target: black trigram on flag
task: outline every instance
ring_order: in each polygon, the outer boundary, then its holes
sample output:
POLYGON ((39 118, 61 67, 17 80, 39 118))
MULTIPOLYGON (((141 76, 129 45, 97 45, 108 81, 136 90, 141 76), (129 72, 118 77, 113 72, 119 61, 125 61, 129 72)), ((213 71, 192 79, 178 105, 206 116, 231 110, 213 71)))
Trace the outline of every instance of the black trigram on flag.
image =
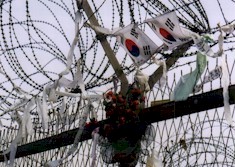
POLYGON ((172 32, 175 26, 175 24, 168 18, 165 23, 166 27, 167 26, 172 32))
POLYGON ((179 40, 182 40, 180 41, 185 42, 189 40, 189 38, 179 38, 179 40))
POLYGON ((152 29, 156 31, 157 30, 156 26, 152 23, 151 25, 152 29))
POLYGON ((150 46, 148 45, 144 46, 143 45, 143 50, 145 55, 151 55, 151 53, 150 46))
POLYGON ((138 38, 138 34, 134 28, 132 28, 130 34, 136 38, 137 40, 138 38))

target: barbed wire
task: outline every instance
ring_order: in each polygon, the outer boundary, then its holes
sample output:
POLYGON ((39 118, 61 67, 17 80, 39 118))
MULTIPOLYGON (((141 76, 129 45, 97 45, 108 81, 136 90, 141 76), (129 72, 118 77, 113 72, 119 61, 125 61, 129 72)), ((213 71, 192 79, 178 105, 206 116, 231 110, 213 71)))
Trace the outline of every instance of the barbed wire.
MULTIPOLYGON (((5 75, 0 74, 2 78, 0 82, 0 113, 4 112, 3 110, 10 107, 18 100, 22 100, 22 98, 17 92, 15 85, 19 86, 32 97, 42 97, 43 88, 49 83, 56 80, 59 74, 66 65, 66 55, 71 45, 72 35, 77 8, 75 0, 65 1, 29 1, 21 2, 21 10, 18 10, 18 2, 11 0, 1 1, 0 12, 0 29, 1 33, 0 42, 0 68, 5 75), (34 12, 38 10, 42 10, 42 17, 34 12), (48 16, 43 16, 44 11, 48 16)), ((116 0, 99 2, 92 0, 89 2, 100 25, 112 29, 119 27, 123 27, 131 23, 140 23, 140 27, 146 18, 152 18, 173 10, 177 11, 178 17, 181 25, 195 32, 202 34, 208 33, 214 35, 219 31, 219 27, 212 27, 202 2, 198 0, 187 3, 183 0, 169 0, 164 4, 160 1, 156 1, 152 0, 144 2, 139 0, 120 1, 116 0), (107 9, 111 14, 107 22, 107 9)), ((78 44, 75 50, 73 64, 68 78, 73 78, 76 71, 76 64, 81 60, 81 67, 87 90, 100 89, 105 92, 108 89, 112 89, 112 80, 114 72, 106 55, 100 45, 99 40, 94 31, 87 27, 81 24, 78 44)), ((47 136, 77 127, 78 123, 77 118, 84 108, 77 106, 80 102, 72 98, 68 98, 66 111, 69 111, 68 117, 73 120, 63 127, 63 123, 58 125, 58 120, 63 121, 64 118, 61 118, 53 108, 59 109, 62 104, 61 98, 54 106, 50 106, 49 116, 51 117, 50 128, 53 129, 57 126, 57 132, 43 132, 41 123, 35 107, 31 112, 35 124, 36 138, 40 139, 42 134, 47 136)), ((118 43, 115 39, 107 37, 125 75, 131 78, 135 72, 135 67, 126 53, 123 53, 118 43)), ((151 101, 158 100, 163 100, 169 97, 176 83, 176 77, 172 77, 167 85, 163 88, 156 86, 147 96, 151 101)), ((178 160, 177 157, 183 146, 177 143, 168 150, 162 151, 167 165, 174 164, 180 166, 179 162, 185 161, 191 158, 178 160)), ((168 73, 171 74, 176 70, 182 67, 190 69, 194 66, 196 60, 189 60, 185 63, 181 58, 180 63, 176 63, 169 69, 168 73)), ((224 43, 229 45, 223 52, 227 53, 234 51, 235 47, 232 46, 235 41, 233 34, 225 37, 224 43)), ((4 123, 3 127, 16 132, 18 128, 13 128, 16 124, 11 121, 11 115, 8 113, 2 118, 10 123, 4 123)), ((212 1, 217 4, 224 20, 225 24, 230 24, 235 20, 228 20, 224 10, 227 10, 221 5, 222 0, 212 1)), ((200 145, 204 145, 206 138, 194 138, 193 143, 191 139, 186 139, 185 143, 188 147, 194 144, 200 145)), ((153 62, 149 61, 141 67, 141 70, 152 70, 153 62)), ((169 52, 161 51, 162 59, 168 59, 171 55, 169 52)), ((194 56, 198 53, 193 51, 182 55, 182 57, 189 57, 194 56)), ((222 155, 225 148, 225 144, 218 143, 222 155)), ((230 165, 234 163, 229 161, 218 162, 218 164, 230 165)), ((89 19, 82 10, 82 17, 86 23, 89 19)), ((97 106, 99 112, 103 110, 102 103, 97 106)), ((218 40, 210 44, 212 48, 217 45, 218 40)), ((101 113, 99 119, 104 119, 104 113, 101 113)), ((163 145, 164 140, 157 143, 163 145)), ((218 154, 215 150, 210 154, 218 154)), ((61 153, 54 153, 55 157, 61 153)), ((230 78, 232 75, 232 68, 230 72, 230 78)), ((206 152, 198 152, 198 154, 202 154, 206 152)), ((209 72, 208 68, 204 75, 209 72)), ((176 73, 177 77, 182 75, 176 73)), ((229 158, 234 155, 230 153, 229 158)), ((145 30, 144 26, 140 29, 145 30)), ((195 156, 193 152, 191 157, 195 156)), ((221 138, 226 136, 220 135, 221 138)), ((205 124, 209 122, 201 122, 205 124)), ((37 158, 32 158, 33 161, 37 158)), ((228 2, 235 2, 232 0, 228 2)))

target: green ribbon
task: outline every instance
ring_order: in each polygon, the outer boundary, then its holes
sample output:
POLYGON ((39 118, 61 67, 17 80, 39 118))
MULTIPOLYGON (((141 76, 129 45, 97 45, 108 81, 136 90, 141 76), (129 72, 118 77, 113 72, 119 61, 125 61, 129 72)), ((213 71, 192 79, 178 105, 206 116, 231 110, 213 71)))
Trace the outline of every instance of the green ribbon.
POLYGON ((205 55, 200 52, 198 52, 197 55, 197 62, 196 69, 192 72, 181 77, 179 81, 175 87, 174 91, 172 95, 171 100, 180 101, 186 100, 188 98, 189 94, 193 92, 194 87, 198 81, 200 77, 204 71, 206 66, 206 55, 205 55))

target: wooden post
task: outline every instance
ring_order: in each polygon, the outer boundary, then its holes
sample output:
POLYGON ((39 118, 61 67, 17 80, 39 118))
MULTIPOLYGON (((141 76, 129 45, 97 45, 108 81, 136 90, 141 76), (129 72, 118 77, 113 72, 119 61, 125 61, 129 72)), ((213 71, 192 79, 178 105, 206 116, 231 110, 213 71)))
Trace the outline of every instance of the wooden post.
MULTIPOLYGON (((100 42, 105 52, 107 57, 108 57, 109 61, 113 68, 118 78, 121 82, 121 92, 124 96, 126 94, 128 87, 128 81, 125 74, 124 73, 118 61, 115 56, 115 55, 106 38, 101 38, 103 39, 99 39, 100 42)), ((83 0, 83 4, 82 6, 86 14, 89 19, 89 20, 92 25, 99 26, 99 24, 87 0, 83 0)), ((97 36, 102 35, 102 34, 96 32, 97 36)))

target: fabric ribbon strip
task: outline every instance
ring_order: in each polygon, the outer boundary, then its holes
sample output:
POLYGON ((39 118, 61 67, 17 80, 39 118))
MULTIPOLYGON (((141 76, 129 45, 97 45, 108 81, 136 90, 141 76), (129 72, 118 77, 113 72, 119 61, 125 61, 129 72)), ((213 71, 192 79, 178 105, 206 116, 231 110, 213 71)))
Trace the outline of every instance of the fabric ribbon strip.
MULTIPOLYGON (((22 122, 22 118, 19 114, 18 111, 15 111, 11 114, 12 120, 14 120, 18 123, 19 127, 19 129, 17 135, 13 141, 12 142, 10 146, 7 150, 3 152, 3 155, 5 155, 9 153, 10 153, 9 166, 9 167, 13 167, 14 163, 15 156, 16 154, 18 142, 19 144, 23 136, 22 135, 22 128, 23 128, 22 124, 23 120, 22 122)), ((7 159, 5 159, 6 161, 7 164, 7 159)))
POLYGON ((146 167, 163 167, 163 164, 161 159, 160 158, 158 153, 153 148, 151 156, 148 156, 147 159, 146 167))
POLYGON ((88 101, 88 103, 85 107, 83 112, 79 119, 79 129, 75 137, 74 142, 72 146, 68 151, 66 156, 58 160, 52 161, 47 163, 48 166, 50 167, 54 167, 59 166, 62 162, 62 161, 75 152, 78 146, 85 124, 90 112, 91 112, 92 117, 97 118, 97 115, 92 104, 92 102, 95 102, 101 100, 102 96, 98 95, 90 95, 88 96, 86 91, 85 89, 85 85, 83 81, 81 72, 80 71, 80 67, 78 62, 77 68, 77 72, 73 82, 65 82, 69 80, 62 79, 64 80, 58 80, 58 85, 60 86, 65 85, 70 86, 74 86, 75 81, 79 86, 81 90, 82 94, 82 97, 80 94, 74 93, 63 92, 55 91, 56 94, 62 96, 74 97, 78 97, 81 96, 82 100, 84 100, 88 101))
POLYGON ((9 153, 10 151, 10 157, 9 166, 12 167, 13 167, 14 163, 15 156, 17 148, 17 146, 21 141, 22 138, 26 138, 28 136, 26 135, 31 135, 33 132, 32 122, 30 112, 35 105, 35 99, 33 98, 29 99, 29 94, 22 90, 20 88, 13 84, 15 91, 20 95, 23 100, 19 100, 15 105, 13 105, 7 110, 3 113, 9 113, 7 112, 13 111, 12 116, 11 114, 12 120, 14 120, 18 123, 19 127, 19 129, 17 135, 13 141, 12 142, 9 148, 3 153, 4 155, 9 153), (23 111, 24 113, 22 117, 18 112, 18 111, 23 111))
POLYGON ((224 112, 225 118, 231 127, 232 125, 233 127, 233 120, 232 115, 230 110, 229 97, 229 93, 228 89, 229 83, 229 75, 227 65, 225 58, 227 56, 223 55, 222 58, 222 73, 223 71, 222 80, 223 90, 224 106, 224 112))
POLYGON ((85 26, 92 28, 95 32, 100 33, 106 35, 114 36, 115 33, 122 29, 123 28, 117 27, 119 28, 113 28, 115 29, 111 30, 107 28, 102 27, 93 25, 94 24, 85 23, 85 26))
POLYGON ((71 68, 72 63, 73 59, 73 56, 74 50, 78 41, 79 28, 79 24, 81 16, 79 16, 79 12, 76 12, 75 15, 75 36, 74 38, 68 54, 67 59, 67 64, 66 69, 59 74, 61 76, 68 74, 71 68))
POLYGON ((88 96, 82 100, 87 100, 88 102, 88 103, 84 108, 84 110, 82 114, 79 119, 79 129, 75 137, 74 142, 72 146, 68 151, 65 157, 62 158, 58 160, 48 162, 46 165, 49 167, 55 167, 59 166, 62 162, 62 161, 75 152, 78 146, 81 136, 83 132, 84 127, 87 119, 89 115, 90 112, 93 118, 94 117, 96 120, 97 116, 95 112, 94 107, 92 104, 92 102, 96 102, 97 100, 101 100, 102 95, 91 95, 91 97, 88 96))
MULTIPOLYGON (((66 88, 75 88, 77 85, 80 88, 84 98, 86 97, 85 85, 83 79, 80 69, 80 65, 81 64, 77 63, 77 71, 74 77, 74 80, 72 81, 67 79, 63 77, 60 78, 53 83, 51 84, 46 85, 45 90, 44 90, 48 96, 48 101, 56 102, 59 95, 60 96, 77 97, 81 96, 80 95, 80 93, 73 93, 57 91, 56 89, 59 88, 63 87, 66 88)), ((45 96, 44 98, 46 98, 45 96)))
POLYGON ((24 109, 24 112, 22 120, 22 137, 24 138, 28 136, 26 135, 32 135, 33 131, 32 122, 30 112, 35 105, 35 100, 33 97, 28 103, 24 109))
POLYGON ((166 83, 167 73, 166 61, 164 60, 157 60, 154 56, 152 59, 155 64, 163 67, 163 71, 162 76, 159 81, 159 85, 161 89, 166 83))
POLYGON ((47 130, 48 128, 48 122, 49 118, 48 113, 48 108, 46 98, 46 92, 44 88, 42 100, 41 110, 42 116, 42 120, 45 122, 42 122, 44 130, 47 130))
POLYGON ((59 122, 62 122, 61 123, 63 126, 67 124, 68 124, 67 119, 66 110, 67 112, 66 107, 67 98, 68 97, 64 96, 62 102, 59 112, 60 119, 61 120, 57 122, 57 127, 58 129, 59 122))
POLYGON ((196 85, 194 88, 194 93, 196 93, 202 90, 203 85, 207 83, 211 82, 216 79, 222 76, 222 68, 220 65, 218 68, 217 66, 214 70, 210 71, 208 75, 204 77, 204 78, 201 84, 196 85))
POLYGON ((221 32, 218 38, 219 49, 215 54, 213 51, 206 41, 205 39, 206 38, 195 33, 192 34, 192 37, 194 42, 196 46, 199 50, 201 52, 204 54, 205 54, 210 57, 214 58, 219 57, 223 54, 223 42, 224 38, 223 37, 222 32, 221 32))
MULTIPOLYGON (((225 118, 231 127, 232 125, 233 127, 233 120, 230 108, 229 99, 229 93, 228 89, 229 85, 229 74, 226 61, 226 57, 223 53, 222 60, 222 74, 223 72, 222 79, 223 90, 224 106, 224 112, 225 118)), ((222 27, 221 28, 219 24, 218 25, 220 29, 221 34, 222 36, 222 31, 229 34, 233 33, 234 29, 234 24, 232 24, 222 27)), ((220 47, 223 48, 223 44, 224 43, 220 44, 220 47)))
POLYGON ((181 77, 179 81, 176 85, 174 91, 171 96, 171 100, 180 101, 185 100, 188 98, 189 94, 193 92, 193 89, 196 84, 198 81, 206 66, 206 56, 200 52, 198 52, 197 55, 197 60, 196 69, 191 73, 185 75, 181 77))
POLYGON ((148 92, 150 89, 150 87, 148 83, 149 77, 150 76, 148 76, 142 72, 138 67, 136 70, 135 79, 139 85, 141 90, 145 92, 148 92))
MULTIPOLYGON (((10 145, 10 147, 3 152, 3 155, 10 153, 9 166, 12 167, 13 167, 14 163, 14 161, 17 149, 17 145, 21 142, 21 139, 27 137, 27 135, 31 135, 33 132, 32 122, 30 112, 35 105, 35 100, 36 99, 30 97, 32 96, 27 93, 13 83, 13 90, 20 96, 22 100, 17 101, 14 105, 10 106, 8 109, 4 110, 4 112, 0 115, 4 115, 10 112, 13 112, 9 115, 11 115, 13 122, 14 120, 18 123, 19 129, 17 135, 10 145), (23 111, 24 113, 22 117, 18 112, 18 111, 23 111)), ((0 73, 1 73, 6 76, 6 75, 2 70, 0 73)), ((7 163, 7 159, 5 159, 6 161, 7 163)))
POLYGON ((78 32, 79 34, 78 22, 80 16, 76 16, 79 15, 79 12, 76 13, 75 28, 75 37, 71 46, 67 59, 67 66, 65 70, 61 72, 59 76, 60 76, 58 80, 57 80, 52 84, 47 86, 45 92, 47 92, 49 100, 51 100, 55 99, 57 95, 62 96, 75 97, 81 97, 81 99, 86 100, 84 99, 88 100, 88 104, 86 105, 82 114, 79 119, 79 129, 75 137, 74 142, 72 146, 68 151, 65 157, 62 158, 58 160, 48 162, 46 165, 50 167, 54 167, 59 166, 62 162, 62 161, 75 152, 78 146, 85 124, 90 112, 92 105, 88 95, 87 94, 85 89, 85 85, 83 81, 82 76, 80 69, 80 65, 78 61, 77 66, 77 71, 76 73, 73 81, 71 81, 63 77, 63 75, 66 75, 70 71, 72 63, 73 53, 78 40, 78 32), (81 94, 75 93, 64 92, 56 91, 57 87, 65 87, 76 88, 74 87, 78 85, 81 90, 82 96, 79 95, 81 94), (51 97, 49 96, 52 95, 51 97))
POLYGON ((68 151, 65 157, 64 157, 60 159, 48 162, 47 162, 46 166, 49 167, 55 167, 59 166, 62 162, 64 160, 68 157, 75 152, 78 146, 78 144, 80 140, 81 136, 83 132, 84 127, 89 114, 90 108, 90 103, 87 103, 89 104, 85 107, 84 111, 81 116, 79 122, 79 129, 75 137, 74 142, 72 146, 68 151))
POLYGON ((225 26, 223 26, 222 25, 221 30, 227 34, 232 34, 233 33, 235 28, 235 24, 234 23, 232 24, 232 23, 225 26))
POLYGON ((231 127, 232 125, 233 127, 233 121, 230 109, 229 100, 229 94, 228 90, 229 82, 229 77, 227 65, 225 58, 225 55, 223 55, 223 42, 224 38, 223 36, 223 32, 226 33, 230 34, 233 33, 235 27, 234 24, 230 24, 226 26, 221 27, 219 23, 218 26, 220 30, 220 34, 218 38, 219 49, 218 52, 214 53, 212 50, 202 37, 199 36, 194 34, 193 37, 193 39, 195 43, 199 50, 205 53, 209 56, 214 58, 217 57, 222 56, 222 74, 223 72, 222 78, 223 90, 224 106, 224 110, 225 118, 231 127))
MULTIPOLYGON (((218 52, 214 53, 210 47, 207 43, 208 39, 206 41, 204 36, 203 37, 195 33, 191 33, 193 34, 191 35, 195 44, 199 50, 200 52, 197 53, 197 64, 196 69, 192 72, 193 73, 187 74, 181 77, 179 82, 177 84, 172 95, 171 96, 171 100, 179 101, 181 100, 185 100, 188 98, 189 94, 193 92, 193 89, 198 81, 206 66, 206 59, 205 55, 215 58, 221 56, 223 53, 223 43, 224 37, 223 39, 222 29, 218 38, 219 48, 218 52)), ((207 37, 206 38, 210 38, 208 37, 207 37)))
POLYGON ((95 129, 94 130, 92 133, 93 144, 92 145, 92 155, 91 153, 92 162, 91 167, 95 167, 96 157, 96 149, 98 142, 99 136, 99 132, 98 134, 99 130, 99 127, 95 129))
POLYGON ((195 44, 200 51, 206 54, 206 55, 214 58, 222 56, 223 52, 223 43, 224 39, 223 32, 227 34, 232 34, 234 30, 235 26, 235 24, 230 24, 221 27, 219 23, 218 22, 218 26, 220 30, 220 34, 218 38, 218 45, 219 49, 215 54, 209 45, 208 44, 208 40, 204 40, 210 38, 209 41, 214 41, 208 36, 201 36, 195 33, 191 33, 193 34, 191 35, 195 44))
MULTIPOLYGON (((79 11, 75 13, 75 35, 69 51, 67 58, 66 68, 59 74, 59 79, 57 80, 53 83, 46 86, 46 91, 48 95, 48 100, 54 102, 58 101, 57 100, 57 98, 56 94, 60 93, 55 90, 59 87, 66 87, 73 88, 77 85, 79 85, 82 92, 85 92, 85 87, 83 82, 81 73, 79 67, 80 69, 80 65, 78 61, 77 66, 77 72, 75 76, 73 81, 71 81, 63 77, 63 76, 68 74, 70 72, 72 63, 73 61, 73 56, 76 45, 78 41, 79 27, 79 23, 81 22, 81 18, 80 13, 79 11)), ((68 94, 67 95, 63 95, 65 96, 69 95, 70 96, 72 95, 68 94)))

